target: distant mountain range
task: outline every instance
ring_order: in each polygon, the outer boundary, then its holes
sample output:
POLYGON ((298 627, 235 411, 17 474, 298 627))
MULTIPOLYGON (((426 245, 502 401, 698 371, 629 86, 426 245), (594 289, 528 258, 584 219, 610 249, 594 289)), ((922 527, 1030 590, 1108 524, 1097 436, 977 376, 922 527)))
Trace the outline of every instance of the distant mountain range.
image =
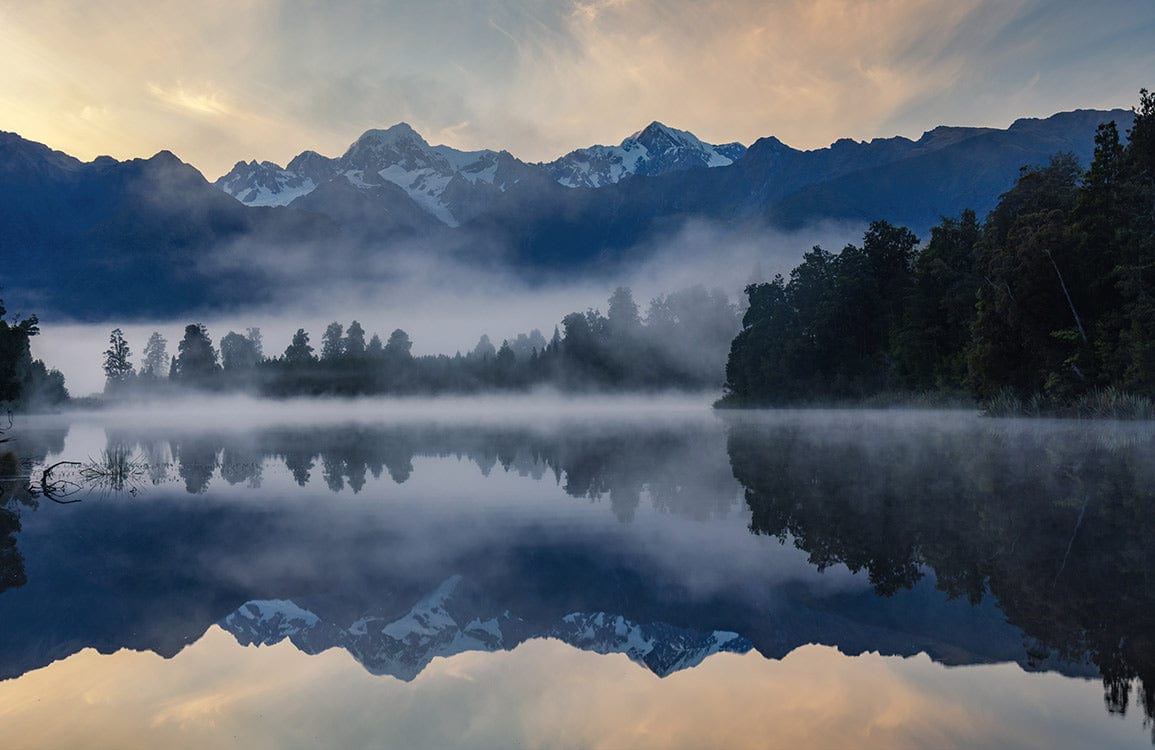
POLYGON ((306 150, 283 167, 269 162, 241 162, 213 184, 169 152, 121 163, 106 156, 87 163, 10 133, 0 133, 0 254, 6 262, 5 296, 21 309, 49 310, 84 318, 165 314, 265 300, 277 291, 256 259, 292 250, 297 257, 316 257, 318 269, 344 275, 404 242, 457 261, 479 258, 510 264, 524 274, 583 273, 641 260, 639 248, 695 218, 752 231, 770 227, 797 229, 824 220, 863 223, 880 218, 909 226, 922 236, 942 217, 970 207, 985 215, 1025 165, 1042 165, 1056 152, 1069 151, 1088 164, 1097 125, 1113 119, 1125 134, 1134 118, 1129 110, 1077 110, 1042 119, 1020 119, 1006 129, 937 127, 916 140, 899 137, 860 142, 842 139, 825 148, 802 152, 770 136, 751 144, 708 145, 690 133, 655 122, 615 146, 590 146, 541 165, 524 162, 505 151, 461 151, 444 145, 432 146, 406 123, 364 133, 337 159, 306 150))
POLYGON ((639 624, 620 616, 603 613, 569 613, 543 632, 505 610, 477 612, 453 599, 463 577, 454 574, 414 605, 410 611, 396 619, 365 615, 347 626, 329 622, 287 600, 250 601, 218 623, 243 645, 272 645, 287 638, 305 653, 316 654, 335 647, 343 648, 375 675, 388 675, 410 682, 436 657, 447 657, 468 651, 510 650, 528 638, 554 637, 577 648, 602 654, 621 653, 661 677, 698 665, 710 655, 721 652, 747 653, 754 645, 734 632, 702 632, 661 623, 639 624))
MULTIPOLYGON (((248 206, 292 206, 323 211, 324 202, 309 198, 316 190, 345 190, 346 184, 371 193, 388 184, 396 185, 423 210, 442 223, 454 227, 484 212, 498 197, 517 182, 544 174, 567 187, 603 187, 633 176, 652 176, 696 168, 732 165, 746 152, 745 145, 734 143, 717 146, 704 143, 692 134, 654 122, 616 146, 597 145, 574 151, 550 163, 528 164, 503 151, 461 151, 444 145, 432 146, 405 122, 387 129, 366 131, 341 157, 333 159, 305 150, 284 168, 270 162, 240 162, 213 184, 248 206), (341 183, 341 188, 328 187, 335 180, 341 183)), ((397 193, 387 192, 381 195, 382 211, 389 211, 388 201, 397 193)))

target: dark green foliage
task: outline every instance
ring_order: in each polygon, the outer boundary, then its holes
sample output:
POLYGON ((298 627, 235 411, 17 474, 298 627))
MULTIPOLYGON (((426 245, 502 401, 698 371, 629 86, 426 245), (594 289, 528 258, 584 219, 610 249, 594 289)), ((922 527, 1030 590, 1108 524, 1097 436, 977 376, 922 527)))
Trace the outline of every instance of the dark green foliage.
POLYGON ((187 384, 204 385, 211 383, 220 370, 217 351, 213 346, 206 327, 199 323, 186 325, 184 336, 178 347, 178 355, 175 361, 175 368, 169 377, 187 384))
POLYGON ((68 401, 68 393, 64 386, 64 376, 58 371, 48 369, 41 360, 32 360, 30 339, 40 333, 39 322, 35 315, 10 322, 3 318, 8 312, 0 299, 0 404, 25 408, 52 407, 68 401))
POLYGON ((870 225, 861 248, 850 244, 835 256, 816 246, 792 272, 788 282, 780 276, 769 284, 754 284, 747 287, 750 305, 743 319, 743 329, 733 341, 727 369, 727 390, 731 399, 749 403, 769 403, 828 398, 857 398, 898 387, 902 375, 896 355, 905 321, 903 304, 915 286, 914 258, 918 239, 908 230, 879 221, 870 225))
POLYGON ((1155 393, 1155 99, 1144 89, 1126 145, 1111 122, 1098 127, 1093 163, 1084 174, 1073 154, 1059 154, 1045 167, 1023 169, 1016 184, 1002 196, 981 227, 973 211, 942 220, 921 252, 909 231, 879 221, 870 226, 861 248, 851 245, 835 256, 816 247, 786 279, 747 287, 750 306, 728 360, 726 403, 759 404, 828 400, 857 400, 883 393, 970 390, 979 400, 1066 405, 1113 387, 1147 398, 1155 393))
POLYGON ((916 260, 914 282, 904 314, 904 322, 896 350, 903 386, 911 390, 958 388, 965 382, 967 369, 966 352, 970 340, 981 279, 976 272, 976 255, 980 229, 975 213, 967 209, 958 219, 946 218, 932 230, 930 240, 916 260))
POLYGON ((342 350, 345 355, 351 357, 359 357, 364 355, 366 349, 365 332, 359 321, 354 320, 350 324, 346 332, 346 336, 342 344, 342 350))
POLYGON ((241 386, 251 384, 255 379, 256 365, 261 364, 261 332, 259 328, 249 328, 245 336, 231 330, 221 341, 221 368, 224 378, 233 386, 241 386))
POLYGON ((322 361, 335 361, 341 357, 344 352, 343 340, 344 326, 337 322, 332 322, 327 327, 322 336, 322 347, 320 357, 322 361))
POLYGON ((222 370, 226 373, 239 373, 253 370, 261 359, 261 353, 259 347, 259 331, 253 327, 248 330, 257 334, 257 340, 231 331, 220 340, 220 350, 222 370))
MULTIPOLYGON (((391 334, 384 348, 383 352, 387 359, 391 359, 397 361, 402 361, 411 359, 411 351, 412 343, 407 333, 403 330, 399 329, 395 329, 391 334)), ((488 341, 488 338, 483 336, 484 340, 488 341)))
POLYGON ((135 374, 135 369, 130 360, 131 350, 120 328, 116 328, 111 331, 109 339, 109 347, 104 353, 103 370, 106 376, 106 390, 111 392, 123 389, 132 379, 135 374))
POLYGON ((27 375, 31 362, 29 339, 39 333, 38 320, 34 315, 22 320, 10 322, 4 320, 7 310, 0 300, 0 402, 16 402, 20 400, 22 387, 27 375))
MULTIPOLYGON (((222 366, 216 366, 216 355, 201 324, 189 325, 171 369, 179 385, 222 390, 251 389, 269 396, 469 393, 487 390, 519 390, 541 385, 573 390, 716 388, 720 382, 727 343, 738 327, 737 311, 722 292, 695 287, 653 299, 647 319, 641 319, 629 288, 616 288, 609 301, 610 318, 593 309, 567 315, 549 343, 538 329, 502 341, 500 348, 485 334, 468 354, 413 356, 413 342, 403 329, 394 329, 385 342, 375 332, 365 344, 366 331, 359 322, 329 324, 323 338, 322 357, 316 357, 307 331, 299 328, 281 357, 268 359, 262 356, 260 331, 250 328, 246 337, 232 331, 220 340, 222 366)), ((152 382, 141 387, 156 392, 152 382)))
POLYGON ((290 344, 285 350, 283 359, 286 364, 293 365, 301 365, 314 361, 313 348, 309 343, 309 334, 303 329, 298 329, 294 335, 290 344))
POLYGON ((1086 307, 1086 285, 1074 286, 1079 253, 1068 222, 1078 196, 1079 166, 1070 155, 1059 155, 1045 168, 1025 171, 1014 188, 1007 192, 986 221, 979 265, 985 284, 981 289, 970 360, 972 384, 978 397, 987 399, 1006 386, 1023 396, 1048 389, 1073 389, 1076 381, 1087 379, 1086 368, 1077 361, 1086 357, 1082 319, 1073 312, 1086 307), (1069 303, 1065 289, 1073 295, 1069 303))

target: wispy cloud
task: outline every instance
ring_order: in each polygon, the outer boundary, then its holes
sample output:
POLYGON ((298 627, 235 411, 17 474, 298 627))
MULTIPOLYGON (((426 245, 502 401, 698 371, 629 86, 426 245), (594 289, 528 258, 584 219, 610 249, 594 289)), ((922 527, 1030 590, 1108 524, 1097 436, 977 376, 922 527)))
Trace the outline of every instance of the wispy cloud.
POLYGON ((108 0, 79 4, 69 0, 0 6, 0 126, 81 155, 139 156, 167 147, 215 177, 243 157, 285 161, 304 148, 339 154, 362 130, 406 120, 423 132, 462 147, 505 148, 526 159, 546 159, 593 142, 616 142, 654 118, 694 131, 712 141, 751 140, 771 134, 799 147, 822 147, 836 138, 911 135, 941 123, 1002 125, 1022 115, 1041 115, 1082 106, 1129 106, 1155 66, 1155 5, 1120 0, 1091 4, 1067 0, 961 0, 947 4, 930 0, 734 0, 704 4, 695 0, 448 0, 427 3, 358 1, 324 8, 299 0, 190 4, 176 0, 108 0), (99 125, 80 113, 105 106, 99 125))
POLYGON ((209 91, 198 91, 187 89, 179 84, 172 87, 163 87, 154 83, 149 83, 147 87, 151 95, 164 104, 175 109, 212 117, 225 117, 233 114, 233 110, 222 101, 218 93, 209 91))

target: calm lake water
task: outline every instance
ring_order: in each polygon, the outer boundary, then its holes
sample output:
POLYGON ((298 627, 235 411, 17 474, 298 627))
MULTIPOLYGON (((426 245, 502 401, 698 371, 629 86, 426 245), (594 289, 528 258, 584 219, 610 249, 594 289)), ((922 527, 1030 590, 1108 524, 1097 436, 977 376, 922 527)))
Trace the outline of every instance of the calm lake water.
POLYGON ((245 401, 166 405, 164 411, 111 411, 17 420, 3 465, 4 506, 0 513, 0 747, 104 747, 688 748, 1151 747, 1155 692, 1155 426, 1148 424, 993 420, 962 412, 713 412, 703 400, 482 401, 265 404, 245 401))

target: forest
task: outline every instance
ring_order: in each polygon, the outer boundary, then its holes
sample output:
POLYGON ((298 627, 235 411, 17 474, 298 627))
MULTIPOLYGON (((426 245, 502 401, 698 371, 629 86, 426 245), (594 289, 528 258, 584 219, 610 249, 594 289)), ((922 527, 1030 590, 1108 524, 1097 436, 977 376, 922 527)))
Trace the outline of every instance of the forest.
POLYGON ((849 245, 836 254, 815 246, 787 276, 746 288, 749 304, 729 355, 724 406, 859 402, 885 394, 955 394, 982 402, 990 413, 1039 413, 1072 410, 1079 414, 1150 416, 1155 384, 1155 96, 1142 89, 1134 123, 1124 144, 1113 121, 1098 128, 1093 162, 1085 173, 1071 154, 1056 154, 1047 166, 1025 169, 983 222, 971 211, 941 220, 923 248, 911 231, 879 220, 869 226, 861 246, 849 245))
POLYGON ((8 311, 0 299, 0 404, 20 404, 31 408, 50 407, 66 402, 70 396, 65 387, 63 374, 47 367, 43 361, 32 358, 30 340, 40 333, 38 318, 34 315, 9 321, 5 320, 8 311))
POLYGON ((261 330, 229 331, 216 345, 204 324, 190 323, 172 355, 162 334, 154 332, 143 348, 139 370, 134 363, 132 348, 120 328, 112 330, 103 360, 108 398, 166 393, 175 388, 249 392, 272 397, 339 395, 468 393, 489 390, 521 390, 542 385, 564 390, 716 389, 721 382, 728 343, 739 328, 739 309, 720 291, 697 286, 652 299, 644 319, 629 287, 618 287, 610 297, 606 315, 595 309, 565 315, 548 341, 538 328, 495 343, 486 334, 466 353, 414 356, 409 334, 396 328, 386 338, 368 333, 360 321, 330 322, 318 339, 300 327, 280 354, 266 355, 261 330))

